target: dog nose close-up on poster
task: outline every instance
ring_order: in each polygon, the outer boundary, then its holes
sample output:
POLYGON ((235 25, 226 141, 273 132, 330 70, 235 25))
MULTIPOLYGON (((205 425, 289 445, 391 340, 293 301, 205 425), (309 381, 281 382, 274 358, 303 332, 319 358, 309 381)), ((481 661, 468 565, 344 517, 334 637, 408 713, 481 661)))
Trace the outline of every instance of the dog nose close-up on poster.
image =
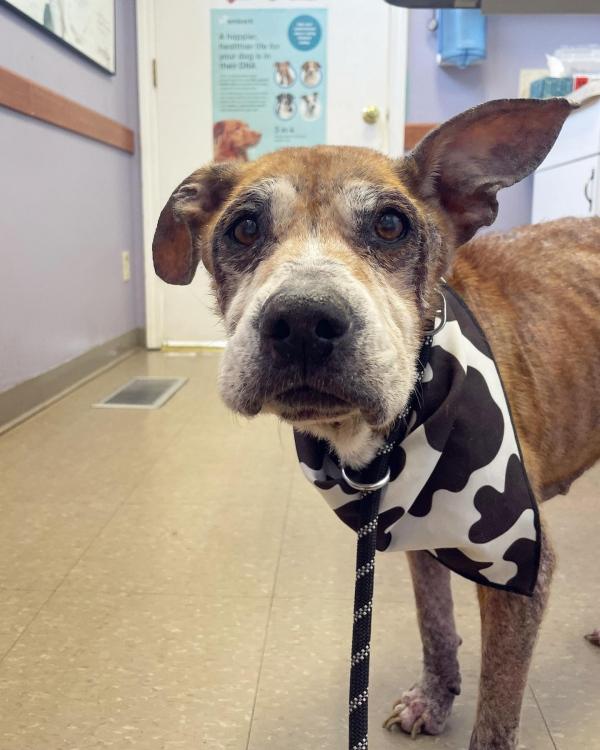
POLYGON ((600 531, 600 0, 66 0, 0 0, 0 171, 2 263, 0 294, 0 750, 302 750, 402 750, 600 750, 600 577, 595 553, 600 531))

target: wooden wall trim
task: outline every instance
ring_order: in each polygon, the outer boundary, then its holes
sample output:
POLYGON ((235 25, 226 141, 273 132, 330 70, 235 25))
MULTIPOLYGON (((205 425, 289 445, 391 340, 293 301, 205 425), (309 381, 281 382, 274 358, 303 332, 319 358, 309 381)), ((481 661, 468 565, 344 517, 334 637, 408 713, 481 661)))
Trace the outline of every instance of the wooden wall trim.
POLYGON ((405 151, 409 151, 427 134, 439 125, 436 123, 407 123, 405 127, 405 151))
POLYGON ((0 105, 31 117, 127 152, 134 153, 135 147, 134 131, 99 113, 15 73, 0 66, 0 105))

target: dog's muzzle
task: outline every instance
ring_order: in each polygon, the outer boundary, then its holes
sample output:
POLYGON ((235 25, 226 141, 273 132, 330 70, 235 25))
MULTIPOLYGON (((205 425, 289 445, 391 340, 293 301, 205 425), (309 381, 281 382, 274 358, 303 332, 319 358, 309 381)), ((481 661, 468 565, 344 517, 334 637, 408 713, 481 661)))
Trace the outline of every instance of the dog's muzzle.
POLYGON ((342 298, 329 294, 324 294, 315 299, 302 296, 291 296, 281 293, 272 296, 263 307, 259 325, 262 352, 276 368, 296 368, 303 373, 323 367, 335 355, 347 349, 354 323, 351 310, 342 298))
POLYGON ((355 339, 362 326, 360 318, 341 295, 328 289, 309 292, 302 289, 293 292, 280 290, 272 295, 263 306, 258 322, 261 370, 261 379, 268 387, 266 399, 280 416, 289 421, 313 420, 320 417, 332 418, 349 413, 359 407, 360 398, 354 385, 347 387, 356 379, 353 375, 357 362, 355 339))

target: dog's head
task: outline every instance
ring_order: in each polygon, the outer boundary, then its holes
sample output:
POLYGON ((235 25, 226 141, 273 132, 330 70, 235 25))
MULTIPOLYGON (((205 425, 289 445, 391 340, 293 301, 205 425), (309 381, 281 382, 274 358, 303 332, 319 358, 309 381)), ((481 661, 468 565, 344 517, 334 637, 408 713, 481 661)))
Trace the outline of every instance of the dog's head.
POLYGON ((329 438, 351 465, 364 461, 366 441, 388 429, 407 402, 415 383, 416 363, 423 333, 431 324, 437 300, 436 286, 449 264, 453 249, 473 236, 479 227, 493 223, 497 212, 496 192, 530 174, 546 156, 571 108, 566 99, 493 101, 459 115, 428 135, 410 155, 396 161, 366 149, 331 147, 280 150, 249 164, 217 164, 197 170, 176 189, 160 216, 153 246, 156 273, 168 283, 189 284, 200 258, 211 274, 219 310, 224 319, 229 338, 220 378, 222 397, 232 409, 248 416, 271 411, 295 426, 329 438))
POLYGON ((247 123, 239 120, 225 120, 214 123, 213 130, 213 137, 217 154, 223 149, 239 153, 250 147, 257 145, 261 138, 261 134, 251 129, 247 123))
POLYGON ((319 62, 315 61, 306 61, 302 66, 302 70, 306 75, 311 74, 317 74, 320 70, 321 67, 319 62))

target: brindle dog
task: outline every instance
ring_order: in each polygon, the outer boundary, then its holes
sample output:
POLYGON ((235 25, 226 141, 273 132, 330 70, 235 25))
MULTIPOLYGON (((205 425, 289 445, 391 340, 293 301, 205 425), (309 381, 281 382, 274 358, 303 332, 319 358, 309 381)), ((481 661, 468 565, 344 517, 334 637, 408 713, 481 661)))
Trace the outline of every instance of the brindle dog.
MULTIPOLYGON (((496 192, 528 176, 547 155, 572 107, 563 99, 493 101, 457 116, 427 136, 409 155, 396 161, 366 149, 324 147, 280 150, 249 164, 214 164, 196 171, 176 189, 161 214, 153 244, 157 275, 169 283, 189 284, 200 258, 212 276, 217 304, 230 336, 219 380, 224 401, 241 414, 274 413, 295 426, 329 440, 345 464, 358 468, 368 463, 412 393, 422 332, 431 326, 440 277, 445 276, 469 304, 490 341, 510 401, 530 480, 539 500, 562 491, 600 456, 600 251, 600 219, 564 220, 470 240, 480 226, 491 224, 497 215, 496 192)), ((530 659, 548 596, 555 558, 545 534, 539 577, 533 598, 478 586, 483 640, 480 694, 470 750, 514 750, 530 659)), ((449 572, 425 552, 409 553, 424 651, 423 679, 397 702, 385 726, 398 725, 407 732, 441 733, 461 684, 449 572)))

